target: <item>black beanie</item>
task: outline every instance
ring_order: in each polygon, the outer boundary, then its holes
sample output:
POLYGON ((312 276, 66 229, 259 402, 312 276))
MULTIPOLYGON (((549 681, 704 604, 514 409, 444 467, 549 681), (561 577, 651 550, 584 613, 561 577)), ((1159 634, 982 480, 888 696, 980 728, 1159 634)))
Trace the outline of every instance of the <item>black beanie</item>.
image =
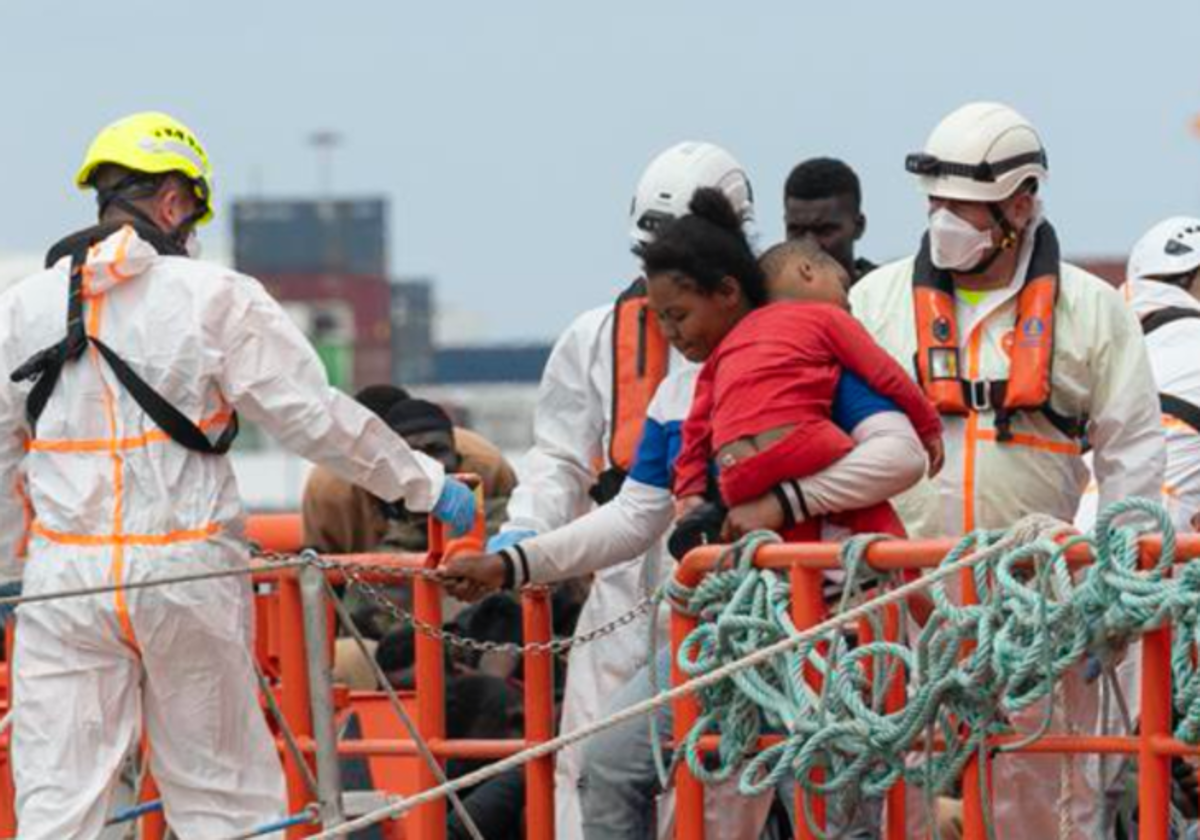
POLYGON ((410 398, 409 393, 403 388, 387 384, 369 385, 362 389, 355 395, 355 399, 382 419, 386 420, 389 410, 397 404, 410 398))
POLYGON ((453 425, 449 416, 440 406, 428 401, 417 399, 409 399, 397 403, 391 407, 386 416, 386 422, 394 431, 402 436, 421 433, 438 431, 452 433, 453 425))

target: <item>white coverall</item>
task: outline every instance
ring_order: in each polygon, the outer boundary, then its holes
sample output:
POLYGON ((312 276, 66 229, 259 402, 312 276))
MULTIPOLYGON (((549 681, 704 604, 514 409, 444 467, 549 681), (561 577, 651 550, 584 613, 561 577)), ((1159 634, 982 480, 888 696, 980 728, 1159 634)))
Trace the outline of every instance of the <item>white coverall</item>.
MULTIPOLYGON (((1168 393, 1200 407, 1200 366, 1195 362, 1200 356, 1200 319, 1180 319, 1161 327, 1144 338, 1156 388, 1161 393, 1168 393)), ((1164 414, 1162 421, 1166 450, 1165 480, 1162 486, 1162 500, 1178 533, 1192 532, 1191 517, 1200 511, 1200 433, 1179 419, 1164 414)), ((1163 308, 1188 309, 1200 313, 1200 301, 1184 290, 1166 283, 1130 277, 1119 290, 1139 319, 1163 308)), ((1075 521, 1078 528, 1085 531, 1093 526, 1098 510, 1098 488, 1093 484, 1088 488, 1075 521)))
MULTIPOLYGON (((1181 319, 1160 327, 1145 338, 1149 360, 1158 392, 1172 395, 1200 407, 1200 319, 1181 319)), ((1182 533, 1193 532, 1192 517, 1200 512, 1200 433, 1179 419, 1164 414, 1162 426, 1165 433, 1166 461, 1165 480, 1162 487, 1163 498, 1177 530, 1182 533)), ((1121 289, 1139 319, 1162 308, 1180 308, 1200 312, 1200 301, 1184 290, 1161 282, 1131 278, 1121 289)))
MULTIPOLYGON (((1087 416, 1102 504, 1132 496, 1157 498, 1162 480, 1164 456, 1157 395, 1138 321, 1111 286, 1064 262, 1055 314, 1051 404, 1064 417, 1087 416)), ((1066 438, 1041 414, 1023 411, 1013 420, 1014 442, 998 444, 990 411, 960 417, 944 415, 946 459, 943 471, 894 501, 912 538, 957 536, 977 528, 1006 527, 1031 512, 1047 513, 1071 523, 1088 477, 1078 442, 1066 438)), ((1046 756, 1003 756, 994 762, 995 817, 998 838, 1093 838, 1100 807, 1094 761, 1046 756)), ((913 258, 882 266, 851 289, 852 309, 883 347, 904 365, 911 367, 917 347, 912 290, 913 258)), ((964 342, 963 367, 968 380, 1006 379, 1009 364, 1004 345, 1015 324, 1016 297, 1028 267, 1033 236, 1028 234, 1012 286, 989 294, 979 307, 959 306, 958 327, 964 342)), ((1064 679, 1052 729, 1059 732, 1091 733, 1098 722, 1097 684, 1086 684, 1077 670, 1064 679)), ((1036 707, 1013 720, 1024 731, 1035 729, 1043 714, 1036 707)))
MULTIPOLYGON (((509 501, 507 530, 526 530, 541 534, 559 528, 593 508, 588 492, 595 481, 594 464, 609 468, 613 387, 613 304, 587 311, 575 319, 557 341, 541 378, 534 421, 535 443, 521 465, 520 482, 509 501)), ((561 723, 562 732, 570 732, 600 717, 606 701, 647 662, 647 616, 606 637, 570 651, 561 723)), ((659 542, 641 557, 596 573, 578 621, 576 634, 586 632, 630 610, 657 588, 662 576, 671 572, 664 543, 659 542)), ((574 744, 556 756, 556 836, 561 840, 578 840, 582 837, 577 788, 582 747, 574 744)), ((668 370, 683 364, 683 358, 671 350, 668 370)))
MULTIPOLYGON (((1157 390, 1200 406, 1200 367, 1195 363, 1200 356, 1200 319, 1181 319, 1158 328, 1144 338, 1157 390)), ((1162 420, 1166 451, 1166 466, 1161 498, 1178 533, 1194 532, 1190 519, 1200 511, 1200 433, 1181 420, 1164 414, 1162 420)), ((1139 319, 1163 308, 1189 309, 1200 313, 1200 302, 1183 289, 1164 283, 1130 276, 1120 291, 1139 319)), ((1132 719, 1136 720, 1140 711, 1140 691, 1141 645, 1134 642, 1116 667, 1117 680, 1132 719)), ((1075 521, 1077 529, 1088 530, 1093 526, 1098 512, 1098 490, 1093 482, 1084 497, 1075 521)), ((1108 704, 1107 735, 1124 733, 1124 720, 1114 697, 1108 704)), ((1110 777, 1122 764, 1111 759, 1106 765, 1110 777)))
MULTIPOLYGON (((241 576, 19 607, 13 670, 15 708, 13 752, 21 840, 58 840, 99 837, 122 762, 138 744, 143 720, 150 741, 150 768, 162 792, 168 822, 181 840, 207 840, 239 834, 285 815, 287 803, 278 753, 259 706, 251 649, 252 605, 249 578, 241 576)), ((14 386, 7 375, 35 353, 60 341, 66 332, 68 258, 0 295, 0 482, 10 488, 25 473, 33 518, 23 578, 26 595, 241 567, 249 562, 242 535, 243 514, 231 465, 226 457, 196 454, 174 443, 148 419, 93 348, 66 366, 31 439, 24 413, 29 384, 14 386)), ((148 384, 204 429, 221 430, 231 407, 289 447, 386 499, 404 498, 409 508, 429 510, 444 484, 440 465, 408 449, 375 415, 328 386, 322 365, 302 334, 256 280, 214 265, 158 254, 128 226, 93 249, 84 275, 86 328, 116 351, 148 384)), ((0 501, 0 522, 7 542, 18 533, 22 507, 13 494, 0 501)))

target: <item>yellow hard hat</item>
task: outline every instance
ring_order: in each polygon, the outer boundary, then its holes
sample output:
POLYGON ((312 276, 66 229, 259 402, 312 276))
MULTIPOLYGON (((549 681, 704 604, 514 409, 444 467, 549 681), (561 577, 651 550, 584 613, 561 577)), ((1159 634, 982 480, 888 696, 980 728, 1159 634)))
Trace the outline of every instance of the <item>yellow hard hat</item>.
POLYGON ((82 189, 92 188, 97 168, 105 164, 114 164, 136 172, 151 174, 179 173, 191 181, 204 210, 196 224, 205 224, 213 216, 211 196, 212 172, 205 149, 189 128, 169 115, 158 112, 140 112, 123 118, 103 128, 91 143, 83 163, 75 177, 75 184, 82 189))

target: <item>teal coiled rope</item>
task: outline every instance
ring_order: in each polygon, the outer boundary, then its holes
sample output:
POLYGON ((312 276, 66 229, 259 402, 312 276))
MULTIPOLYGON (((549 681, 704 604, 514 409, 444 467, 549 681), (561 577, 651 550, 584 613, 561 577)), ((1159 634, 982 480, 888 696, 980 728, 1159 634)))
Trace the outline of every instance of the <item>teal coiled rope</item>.
MULTIPOLYGON (((943 560, 943 565, 979 554, 973 572, 982 603, 956 605, 940 581, 931 586, 934 609, 912 647, 878 640, 852 648, 841 633, 818 639, 698 692, 702 714, 683 745, 690 770, 705 783, 726 780, 740 771, 740 789, 748 795, 761 793, 790 775, 811 794, 878 797, 903 777, 938 792, 949 790, 970 758, 980 752, 989 736, 1008 732, 1007 716, 1052 697, 1056 681, 1090 655, 1108 663, 1136 637, 1169 621, 1175 627, 1172 659, 1178 739, 1200 743, 1200 672, 1194 654, 1200 641, 1200 560, 1187 563, 1169 574, 1176 556, 1175 533, 1163 507, 1146 499, 1129 499, 1106 508, 1089 534, 1061 539, 1068 527, 1043 528, 1031 538, 1004 531, 976 532, 965 537, 943 560), (887 713, 882 704, 887 677, 900 669, 908 676, 908 697, 903 709, 887 713), (1156 530, 1162 534, 1161 558, 1152 570, 1139 569, 1139 538, 1156 530), (1095 562, 1073 574, 1067 566, 1066 550, 1080 543, 1089 546, 1095 562), (701 736, 720 734, 718 753, 705 759, 698 746, 701 736), (769 732, 783 733, 782 741, 756 754, 758 738, 769 732), (822 676, 823 690, 814 689, 805 678, 806 666, 822 676), (927 747, 923 763, 907 760, 923 741, 927 747), (876 679, 868 679, 867 662, 874 663, 876 679), (943 746, 939 752, 928 749, 934 738, 943 746)), ((790 589, 786 575, 752 566, 756 549, 779 538, 758 532, 738 543, 731 566, 708 575, 693 591, 674 586, 669 597, 702 620, 677 653, 679 668, 690 677, 707 673, 767 644, 798 634, 790 616, 790 589)), ((848 592, 855 586, 869 539, 848 540, 841 554, 848 592)))

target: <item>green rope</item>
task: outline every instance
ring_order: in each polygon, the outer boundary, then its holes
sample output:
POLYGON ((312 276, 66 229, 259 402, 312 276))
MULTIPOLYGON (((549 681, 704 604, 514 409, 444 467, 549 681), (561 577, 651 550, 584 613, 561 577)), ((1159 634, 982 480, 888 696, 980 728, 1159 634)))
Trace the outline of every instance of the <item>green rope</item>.
MULTIPOLYGON (((935 609, 912 647, 879 639, 853 648, 842 634, 831 634, 697 692, 701 715, 682 746, 691 772, 707 784, 740 775, 740 789, 747 795, 760 794, 790 775, 809 793, 852 800, 880 796, 902 779, 924 786, 928 794, 949 791, 971 758, 985 754, 988 737, 1009 732, 1008 716, 1049 700, 1045 721, 1023 744, 1042 736, 1050 725, 1055 682, 1090 655, 1109 663, 1135 638, 1168 622, 1173 626, 1174 703, 1180 715, 1175 737, 1192 744, 1200 742, 1200 671, 1194 654, 1200 641, 1200 560, 1175 567, 1176 537, 1166 512, 1158 504, 1136 497, 1108 507, 1088 534, 1057 541, 1050 536, 1022 537, 1019 525, 1009 531, 976 532, 964 537, 942 561, 944 565, 978 554, 972 573, 982 602, 973 606, 953 603, 941 581, 930 586, 935 609), (1138 568, 1138 540, 1153 529, 1162 533, 1162 553, 1153 570, 1138 568), (892 713, 884 710, 883 693, 897 671, 909 676, 906 706, 892 713), (1072 575, 1065 552, 1081 544, 1089 547, 1095 562, 1072 575), (935 738, 944 746, 913 765, 908 756, 935 738), (717 753, 703 756, 698 741, 708 733, 722 736, 717 753), (757 740, 769 732, 783 733, 782 741, 758 752, 757 740), (805 679, 806 666, 822 676, 824 690, 816 691, 805 679)), ((752 566, 758 548, 779 538, 761 531, 745 538, 733 548, 731 564, 707 576, 693 591, 674 584, 667 595, 702 621, 677 652, 678 667, 687 675, 697 677, 798 632, 790 617, 790 588, 786 574, 752 566)), ((869 539, 847 541, 841 553, 848 594, 856 584, 869 539)))

